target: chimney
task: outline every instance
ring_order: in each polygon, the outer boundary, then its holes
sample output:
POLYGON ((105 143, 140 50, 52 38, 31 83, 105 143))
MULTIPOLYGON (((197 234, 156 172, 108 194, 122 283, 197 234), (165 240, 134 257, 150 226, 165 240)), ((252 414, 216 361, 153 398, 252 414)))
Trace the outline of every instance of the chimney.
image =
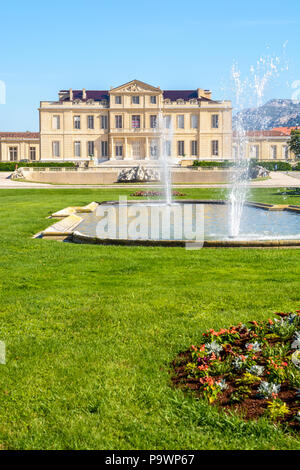
POLYGON ((198 98, 204 98, 211 99, 211 94, 213 93, 209 90, 205 90, 198 88, 197 91, 198 94, 198 98))
POLYGON ((83 88, 82 93, 82 99, 85 100, 86 100, 87 95, 86 94, 86 90, 87 89, 83 88))
POLYGON ((73 93, 72 89, 69 89, 69 97, 70 101, 73 101, 73 93))

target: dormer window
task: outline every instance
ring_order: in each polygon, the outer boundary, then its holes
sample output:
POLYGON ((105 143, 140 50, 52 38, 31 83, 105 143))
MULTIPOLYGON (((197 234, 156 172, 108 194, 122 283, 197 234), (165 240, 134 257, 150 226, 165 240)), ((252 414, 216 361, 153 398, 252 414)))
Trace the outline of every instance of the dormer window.
POLYGON ((132 96, 132 104, 139 104, 140 102, 140 97, 138 96, 132 96))
POLYGON ((182 99, 178 99, 177 102, 177 104, 185 104, 185 101, 182 99))

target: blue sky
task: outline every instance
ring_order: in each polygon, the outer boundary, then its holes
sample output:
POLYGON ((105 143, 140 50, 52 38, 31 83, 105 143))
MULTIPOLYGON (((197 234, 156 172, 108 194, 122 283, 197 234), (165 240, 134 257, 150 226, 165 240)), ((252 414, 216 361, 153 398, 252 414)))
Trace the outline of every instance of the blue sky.
POLYGON ((164 89, 177 89, 210 88, 216 99, 235 99, 230 83, 230 73, 233 63, 237 62, 244 77, 261 56, 279 56, 282 70, 272 81, 266 89, 264 101, 273 98, 291 98, 293 81, 300 79, 299 47, 300 5, 299 0, 280 1, 276 0, 254 0, 250 2, 217 0, 213 1, 192 0, 112 1, 63 1, 53 0, 49 2, 12 0, 1 4, 1 27, 0 80, 6 84, 6 104, 0 104, 0 131, 37 131, 39 125, 37 108, 40 100, 55 100, 59 89, 71 88, 108 89, 136 78, 164 89))

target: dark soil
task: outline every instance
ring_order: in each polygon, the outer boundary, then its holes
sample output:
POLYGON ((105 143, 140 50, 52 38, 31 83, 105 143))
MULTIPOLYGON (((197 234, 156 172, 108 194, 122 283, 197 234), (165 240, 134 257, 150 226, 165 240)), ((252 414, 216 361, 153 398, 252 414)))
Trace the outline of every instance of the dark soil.
MULTIPOLYGON (((261 399, 257 398, 257 390, 259 383, 247 386, 251 389, 251 394, 239 403, 232 403, 231 398, 231 394, 238 389, 235 380, 237 377, 231 378, 226 377, 226 381, 228 388, 221 393, 213 404, 226 412, 235 410, 246 420, 258 419, 265 414, 269 399, 261 399)), ((201 390, 201 384, 198 378, 190 377, 186 369, 186 364, 193 361, 190 350, 188 350, 179 354, 172 363, 172 381, 173 385, 184 390, 191 390, 196 397, 203 397, 201 390)), ((286 383, 282 383, 278 398, 285 402, 290 410, 290 413, 280 420, 282 423, 286 423, 294 429, 300 430, 300 423, 293 418, 300 409, 300 400, 295 400, 295 395, 296 389, 292 388, 286 383)), ((216 376, 216 380, 223 379, 223 376, 216 376)))

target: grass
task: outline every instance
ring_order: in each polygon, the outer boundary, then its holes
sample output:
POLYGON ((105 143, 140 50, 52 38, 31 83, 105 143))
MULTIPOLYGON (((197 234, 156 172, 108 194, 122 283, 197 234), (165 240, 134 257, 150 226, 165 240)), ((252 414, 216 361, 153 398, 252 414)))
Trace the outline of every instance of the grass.
MULTIPOLYGON (((7 344, 7 364, 0 366, 0 448, 8 449, 300 449, 299 441, 296 436, 261 419, 257 422, 245 422, 236 415, 227 415, 171 386, 169 364, 178 353, 199 340, 202 331, 210 327, 217 328, 253 319, 267 319, 273 312, 299 309, 300 250, 210 249, 189 252, 181 248, 96 246, 67 244, 31 238, 33 234, 50 225, 47 215, 69 205, 84 205, 94 200, 113 200, 120 194, 130 194, 133 189, 11 189, 0 191, 1 205, 0 234, 1 238, 0 273, 0 339, 7 344)), ((281 190, 254 188, 249 199, 261 202, 299 204, 299 196, 281 196, 281 190)), ((222 189, 188 189, 185 197, 218 199, 225 196, 222 189)))

